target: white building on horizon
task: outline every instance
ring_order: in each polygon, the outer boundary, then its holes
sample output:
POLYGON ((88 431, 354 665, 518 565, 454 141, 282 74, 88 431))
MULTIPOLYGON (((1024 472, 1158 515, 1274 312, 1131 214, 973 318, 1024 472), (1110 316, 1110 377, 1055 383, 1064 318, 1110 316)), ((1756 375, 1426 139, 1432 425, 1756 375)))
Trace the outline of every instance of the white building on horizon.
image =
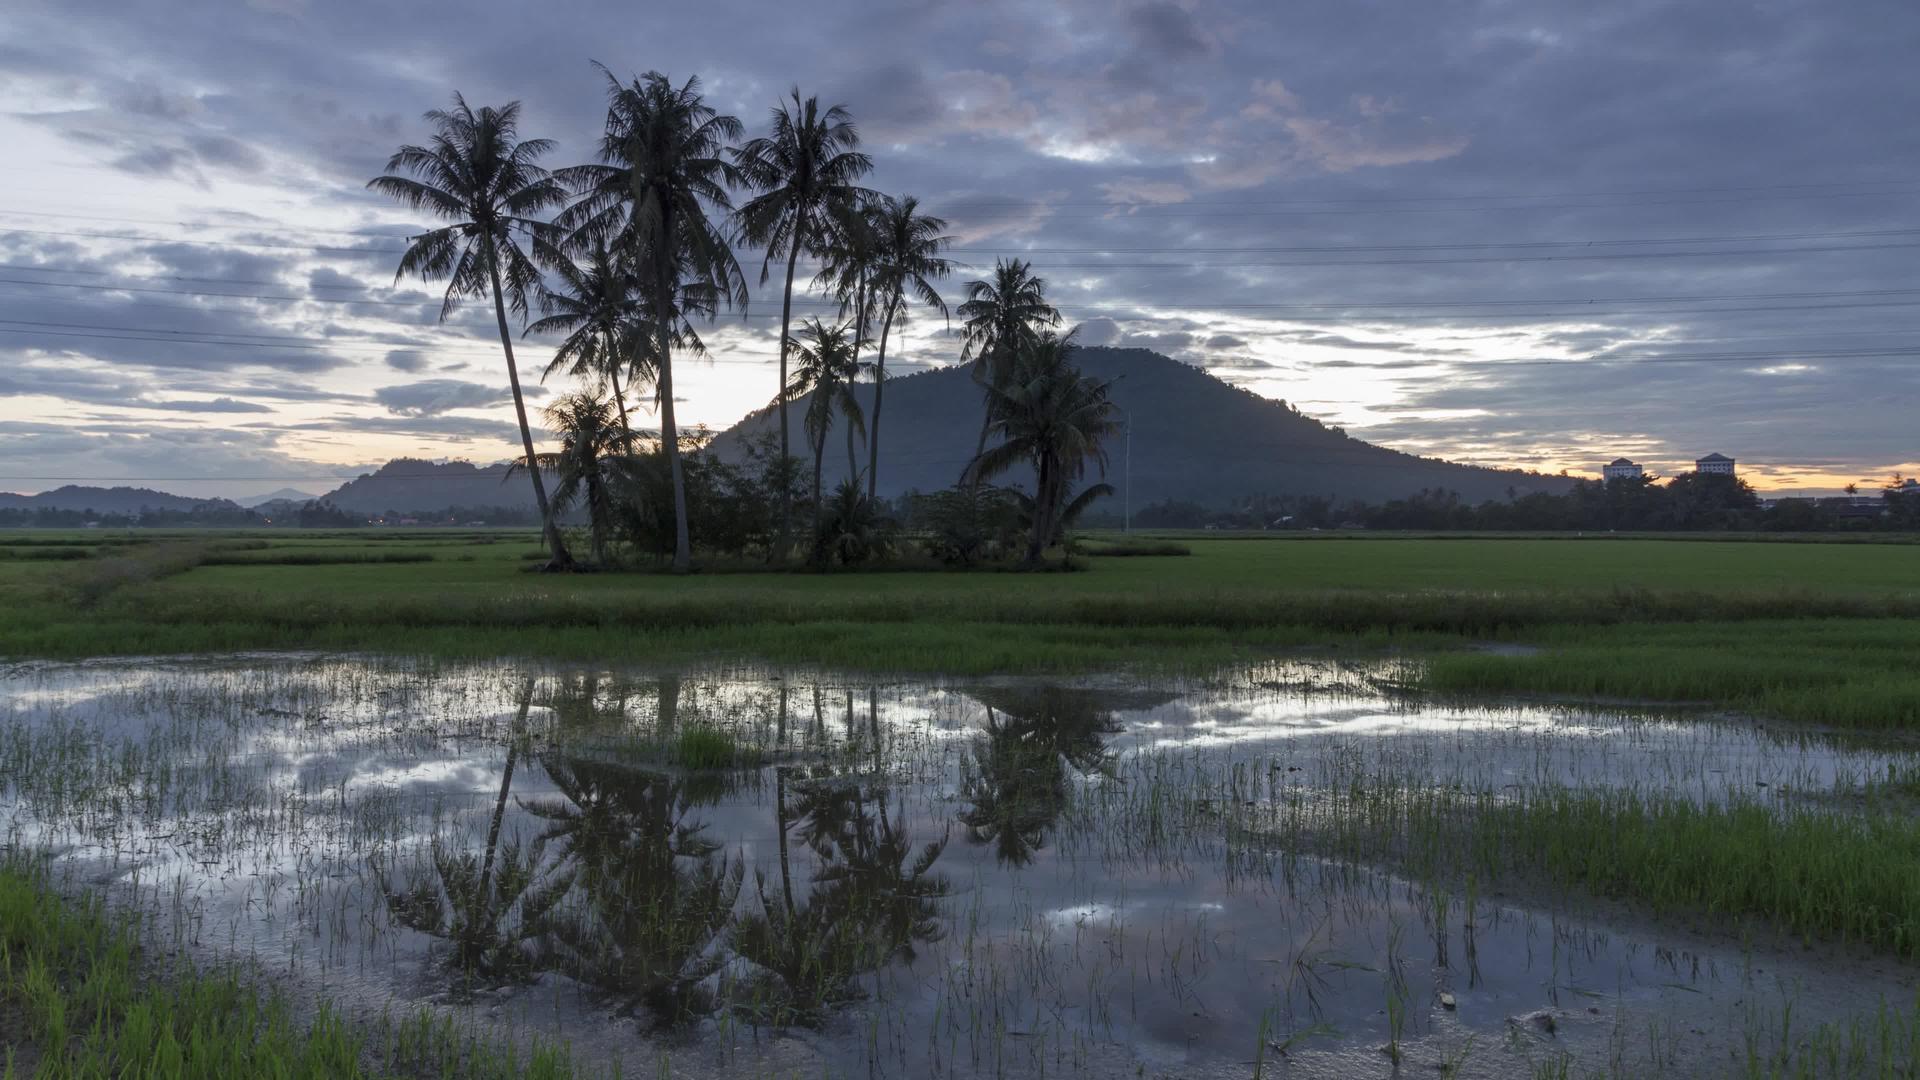
POLYGON ((1703 474, 1720 474, 1732 476, 1736 474, 1736 464, 1735 459, 1715 452, 1696 460, 1696 471, 1703 474))
POLYGON ((1602 470, 1604 481, 1610 481, 1620 479, 1640 478, 1645 474, 1642 466, 1622 456, 1604 466, 1602 470))

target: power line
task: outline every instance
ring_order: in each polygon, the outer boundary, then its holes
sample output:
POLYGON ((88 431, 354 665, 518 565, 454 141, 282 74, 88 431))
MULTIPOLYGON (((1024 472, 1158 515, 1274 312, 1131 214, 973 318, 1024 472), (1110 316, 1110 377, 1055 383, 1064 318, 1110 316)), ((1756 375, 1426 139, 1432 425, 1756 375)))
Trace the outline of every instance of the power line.
MULTIPOLYGON (((1710 236, 1451 242, 1372 245, 1315 245, 1202 247, 1190 245, 1066 248, 952 246, 947 252, 993 254, 1011 251, 1021 254, 1126 254, 1188 252, 1216 254, 1249 253, 1319 253, 1448 250, 1536 249, 1543 248, 1716 243, 1781 242, 1818 239, 1867 238, 1920 234, 1920 228, 1897 227, 1864 230, 1710 236)), ((224 241, 116 234, 4 228, 4 232, 201 246, 258 247, 280 250, 349 251, 358 254, 402 254, 407 249, 339 248, 307 244, 289 245, 249 241, 224 241)), ((280 233, 339 233, 361 235, 340 230, 263 228, 214 225, 218 228, 280 233)), ((762 248, 735 247, 737 253, 759 253, 762 248)), ((184 227, 199 227, 186 222, 156 222, 184 227)), ((96 217, 88 219, 138 221, 148 220, 96 217)), ((371 235, 367 239, 396 239, 389 236, 371 235)), ((0 210, 0 215, 30 212, 0 210)))
MULTIPOLYGON (((1873 358, 1910 355, 1912 348, 1870 350, 1707 353, 1680 354, 1639 352, 1559 358, 1490 358, 1471 361, 1438 356, 1430 364, 1480 367, 1524 365, 1609 364, 1615 363, 1794 362, 1811 360, 1873 358)), ((36 328, 47 326, 73 327, 87 324, 37 323, 0 319, 0 333, 226 347, 328 352, 359 347, 387 351, 392 346, 375 344, 309 342, 298 344, 281 344, 275 341, 214 340, 169 336, 176 332, 129 327, 99 326, 91 328, 101 333, 36 328)), ((698 359, 694 363, 730 363, 765 367, 773 360, 698 359)))
MULTIPOLYGON (((1861 297, 1920 294, 1920 289, 1876 289, 1864 290, 1795 291, 1762 293, 1551 297, 1538 299, 1408 300, 1362 302, 1354 301, 1272 304, 1217 304, 1206 301, 1185 300, 1179 303, 1221 308, 1245 308, 1355 311, 1364 308, 1400 309, 1405 308, 1524 306, 1575 304, 1692 302, 1861 297)), ((414 307, 440 303, 440 298, 430 297, 417 301, 345 301, 314 297, 288 297, 248 293, 209 292, 190 290, 163 290, 182 295, 307 302, 369 302, 414 307)), ((287 282, 253 279, 188 277, 173 275, 142 275, 138 281, 178 281, 246 285, 283 285, 287 282)), ((0 264, 0 269, 91 276, 107 276, 107 271, 13 264, 0 264)), ((7 279, 0 279, 0 283, 95 289, 103 291, 129 291, 136 287, 7 279)), ((840 301, 819 297, 795 296, 793 303, 838 308, 840 301)), ((369 288, 355 285, 330 285, 321 288, 369 288)), ((185 309, 204 310, 196 304, 185 309)))
MULTIPOLYGON (((1690 243, 1783 243, 1814 239, 1863 239, 1915 235, 1920 229, 1897 229, 1715 237, 1494 242, 1412 245, 1333 245, 1254 248, 1117 248, 1051 249, 1056 254, 1130 254, 1191 251, 1218 254, 1285 252, 1330 254, 1405 251, 1536 249, 1552 247, 1583 248, 1690 243)), ((1776 250, 1731 250, 1623 252, 1574 252, 1561 255, 1465 256, 1425 259, 1405 259, 1207 263, 1158 261, 1149 263, 1035 263, 1036 270, 1102 269, 1319 267, 1630 259, 1795 254, 1877 250, 1920 246, 1909 243, 1807 246, 1776 250)), ((403 254, 405 249, 349 249, 322 245, 174 239, 118 234, 22 229, 6 229, 21 234, 226 248, 251 248, 319 253, 403 254)), ((961 250, 1018 254, 1040 253, 1049 249, 994 248, 961 250)), ((981 270, 986 264, 954 259, 955 266, 981 270)))

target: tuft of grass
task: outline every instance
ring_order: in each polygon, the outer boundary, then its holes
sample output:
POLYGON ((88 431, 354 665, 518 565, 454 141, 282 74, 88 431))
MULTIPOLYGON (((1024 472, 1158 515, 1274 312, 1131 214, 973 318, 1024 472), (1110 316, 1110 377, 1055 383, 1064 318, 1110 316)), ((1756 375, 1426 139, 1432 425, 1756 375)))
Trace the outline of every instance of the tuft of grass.
POLYGON ((718 770, 756 764, 760 755, 740 745, 733 735, 723 730, 707 725, 696 725, 681 730, 670 743, 670 757, 677 765, 690 770, 718 770))

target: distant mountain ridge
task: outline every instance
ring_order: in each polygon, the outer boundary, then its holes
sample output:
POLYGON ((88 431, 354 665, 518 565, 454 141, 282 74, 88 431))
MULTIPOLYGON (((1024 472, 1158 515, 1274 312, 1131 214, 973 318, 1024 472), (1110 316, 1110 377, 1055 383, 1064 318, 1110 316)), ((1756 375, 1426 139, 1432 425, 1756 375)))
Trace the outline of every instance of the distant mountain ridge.
MULTIPOLYGON (((1109 440, 1106 479, 1117 491, 1100 509, 1116 512, 1125 498, 1135 510, 1168 499, 1222 508, 1237 498, 1254 495, 1327 496, 1378 503, 1430 488, 1453 490, 1470 503, 1535 492, 1563 493, 1575 482, 1570 477, 1476 467, 1408 454, 1364 442, 1303 414, 1288 404, 1232 385, 1203 370, 1144 348, 1083 347, 1074 352, 1075 362, 1090 376, 1112 381, 1111 395, 1131 429, 1131 469, 1127 465, 1129 437, 1123 433, 1109 440)), ((931 491, 953 486, 978 443, 982 394, 965 370, 949 367, 888 380, 883 401, 878 492, 890 496, 910 490, 931 491)), ((715 437, 713 449, 727 460, 741 459, 747 438, 778 429, 777 412, 768 406, 715 437)), ((837 419, 826 445, 824 484, 832 487, 848 474, 844 424, 837 419)), ((807 454, 803 420, 810 396, 788 403, 794 454, 807 454)), ((872 386, 858 387, 859 400, 871 416, 872 386)), ((1009 474, 1007 481, 1031 484, 1031 475, 1009 474)), ((858 449, 858 467, 865 469, 865 449, 858 449)))
POLYGON ((49 491, 29 495, 0 492, 0 510, 33 510, 92 511, 102 514, 132 515, 145 511, 188 511, 205 508, 222 509, 239 509, 239 505, 227 499, 178 496, 152 489, 121 486, 108 488, 68 485, 49 491))
POLYGON ((273 492, 261 495, 245 497, 234 500, 239 505, 250 509, 271 503, 302 503, 316 499, 318 496, 290 488, 283 488, 273 492))

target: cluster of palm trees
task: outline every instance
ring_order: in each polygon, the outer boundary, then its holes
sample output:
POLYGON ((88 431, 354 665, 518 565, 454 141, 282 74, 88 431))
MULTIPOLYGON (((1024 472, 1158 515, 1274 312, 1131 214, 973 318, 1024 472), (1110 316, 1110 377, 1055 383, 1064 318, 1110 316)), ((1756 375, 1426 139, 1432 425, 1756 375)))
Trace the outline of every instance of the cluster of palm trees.
MULTIPOLYGON (((735 246, 760 249, 762 285, 784 260, 777 409, 782 458, 792 457, 787 403, 811 395, 803 426, 813 458, 813 507, 820 520, 822 462, 835 418, 845 423, 851 487, 872 501, 877 493, 880 427, 889 341, 916 308, 949 314, 937 285, 951 274, 945 220, 923 212, 913 196, 887 196, 859 185, 873 167, 847 110, 793 92, 773 109, 768 133, 742 142, 743 125, 705 103, 697 77, 678 84, 656 71, 624 81, 596 63, 607 83, 608 106, 596 161, 552 171, 540 165, 555 144, 518 134, 519 103, 475 109, 456 93, 452 107, 425 114, 434 134, 427 145, 403 145, 369 186, 444 223, 410 241, 396 274, 446 282, 442 319, 466 299, 492 299, 524 453, 554 570, 574 565, 555 515, 583 497, 593 521, 594 560, 605 561, 607 538, 595 501, 609 499, 601 458, 635 456, 637 444, 624 394, 651 386, 672 495, 675 571, 688 570, 692 549, 674 394, 674 356, 706 354, 697 326, 747 303, 748 289, 735 246), (523 332, 561 336, 545 375, 563 371, 590 384, 547 410, 566 443, 559 454, 536 454, 515 356, 509 314, 526 323, 523 332), (817 268, 813 285, 838 301, 838 317, 792 326, 794 280, 803 254, 817 268), (863 375, 875 386, 870 418, 851 389, 863 375), (550 498, 542 469, 560 478, 550 498)), ((991 280, 970 282, 958 313, 965 322, 966 353, 986 398, 979 448, 961 483, 974 486, 1023 462, 1034 468, 1032 562, 1074 510, 1068 493, 1113 427, 1104 385, 1083 378, 1067 360, 1072 338, 1053 335, 1060 318, 1026 263, 1002 260, 991 280), (988 453, 995 429, 1005 441, 988 453)), ((784 561, 793 540, 792 498, 783 498, 771 558, 784 561)))

